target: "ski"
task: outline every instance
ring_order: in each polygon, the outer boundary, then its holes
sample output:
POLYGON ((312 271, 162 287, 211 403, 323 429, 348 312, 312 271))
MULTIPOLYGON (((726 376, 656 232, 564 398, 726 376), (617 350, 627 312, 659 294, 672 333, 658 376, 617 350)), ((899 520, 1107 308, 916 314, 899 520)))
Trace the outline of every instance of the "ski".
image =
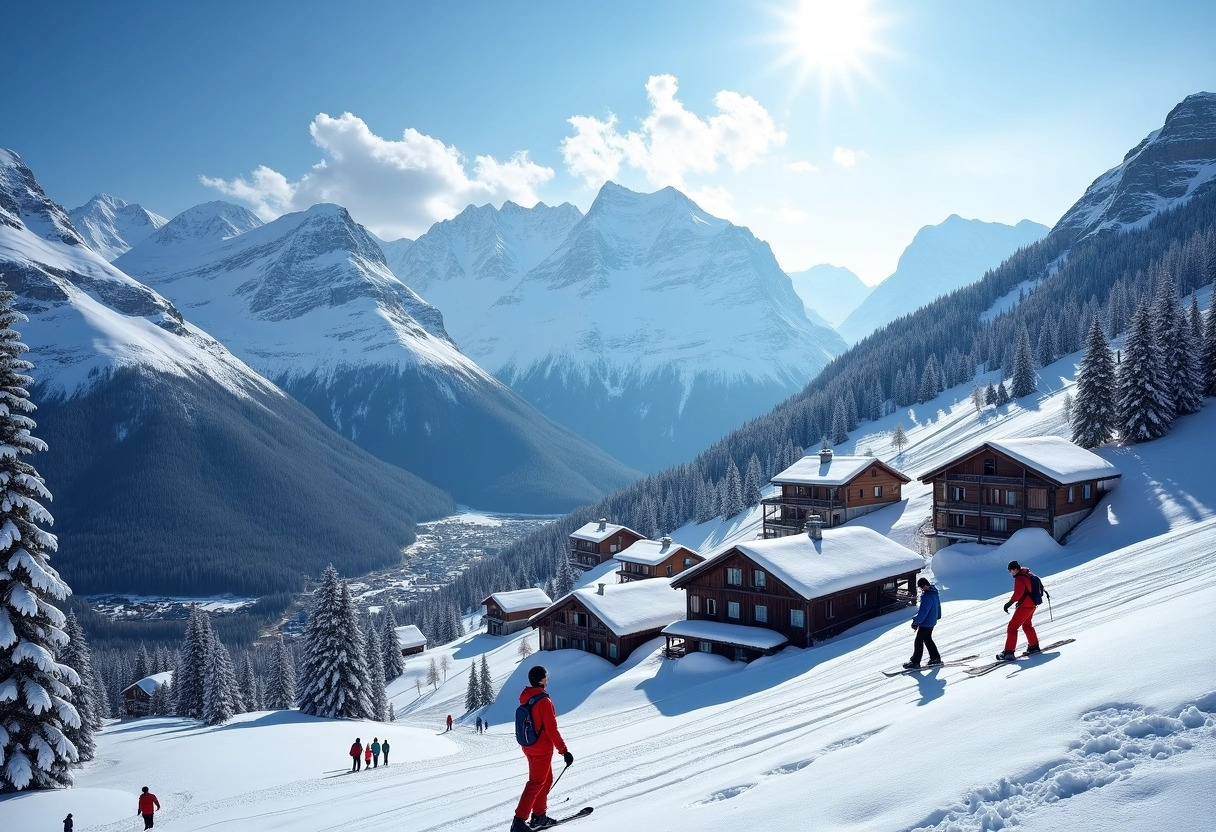
POLYGON ((884 676, 891 677, 916 673, 920 671, 929 670, 945 667, 953 667, 962 666, 979 657, 976 654, 964 657, 944 662, 937 665, 925 665, 915 668, 904 668, 888 671, 881 671, 884 676))
POLYGON ((588 816, 593 812, 593 807, 588 806, 581 809, 577 812, 573 814, 557 819, 554 825, 559 825, 588 816))
POLYGON ((1072 637, 1052 643, 1041 647, 1039 653, 1031 654, 1023 653, 1011 659, 999 660, 982 666, 969 668, 965 671, 968 675, 976 677, 984 675, 1002 666, 1021 661, 1044 653, 1075 641, 1072 637))

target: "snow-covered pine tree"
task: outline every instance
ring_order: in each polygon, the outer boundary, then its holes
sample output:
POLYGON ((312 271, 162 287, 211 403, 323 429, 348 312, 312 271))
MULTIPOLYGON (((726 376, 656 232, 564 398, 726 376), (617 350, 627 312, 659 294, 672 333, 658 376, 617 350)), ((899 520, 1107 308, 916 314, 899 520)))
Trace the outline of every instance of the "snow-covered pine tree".
POLYGON ((520 639, 517 652, 521 660, 527 659, 532 654, 533 650, 532 650, 529 637, 526 636, 520 639))
POLYGON ((977 412, 982 411, 985 405, 984 398, 985 398, 983 389, 978 385, 974 385, 971 394, 971 400, 977 412))
POLYGON ((1008 404, 1010 400, 1010 398, 1008 390, 1003 381, 995 386, 995 405, 999 407, 1008 404))
POLYGON ((859 411, 853 389, 849 386, 844 397, 845 405, 846 430, 849 432, 855 431, 859 423, 859 411))
POLYGON ((1153 333, 1153 314, 1147 303, 1141 303, 1134 315, 1126 338, 1122 362, 1118 365, 1115 403, 1118 428, 1124 440, 1134 442, 1146 441, 1157 438, 1167 432, 1171 421, 1172 407, 1163 388, 1158 348, 1153 333))
POLYGON ((368 674, 370 688, 369 695, 372 712, 371 718, 380 721, 385 721, 388 716, 388 698, 384 670, 384 660, 382 647, 377 630, 373 623, 369 623, 366 634, 366 643, 368 674))
POLYGON ((1165 383, 1173 404, 1175 416, 1196 413, 1202 406, 1203 392, 1200 371, 1200 361, 1195 349, 1196 341, 1192 334, 1189 318, 1180 305, 1176 311, 1170 336, 1162 345, 1162 367, 1165 383))
POLYGON ((1083 448, 1095 448, 1109 441, 1112 437, 1117 424, 1117 415, 1114 396, 1115 386, 1115 370, 1112 357, 1100 321, 1095 319, 1088 334, 1076 384, 1076 396, 1071 409, 1072 441, 1083 448))
POLYGON ((1201 375, 1203 379, 1205 396, 1216 396, 1216 281, 1214 281, 1210 300, 1209 309, 1205 322, 1201 366, 1201 375))
POLYGON ((907 438, 902 423, 898 423, 895 428, 892 435, 892 445, 897 449, 897 453, 902 454, 904 448, 907 444, 907 438))
POLYGON ((1014 399, 1030 395, 1037 389, 1033 352, 1032 352, 1027 328, 1023 325, 1019 334, 1019 338, 1013 364, 1010 395, 1014 399))
POLYGON ((110 684, 99 667, 95 666, 91 669, 94 682, 94 700, 95 714, 99 726, 112 717, 112 711, 110 703, 110 684))
POLYGON ((1057 340, 1055 322, 1048 315, 1040 326, 1039 338, 1036 347, 1036 356, 1039 366, 1046 366, 1055 360, 1057 353, 1057 340))
POLYGON ((847 425, 844 402, 842 398, 837 398, 833 411, 831 433, 831 445, 838 445, 844 443, 848 438, 847 425))
POLYGON ((738 468, 733 459, 729 459, 723 482, 722 492, 723 496, 723 519, 728 519, 741 513, 744 509, 742 486, 742 480, 738 468))
POLYGON ((482 653, 480 663, 480 700, 483 706, 488 706, 493 704, 496 698, 488 664, 486 654, 482 653))
POLYGON ((52 498, 39 474, 26 458, 48 447, 31 433, 37 426, 27 414, 35 409, 27 391, 33 379, 24 372, 33 366, 21 357, 28 350, 12 326, 26 318, 14 308, 14 294, 0 281, 0 792, 71 786, 69 767, 79 754, 65 732, 80 727, 81 718, 71 703, 71 686, 81 684, 76 671, 54 659, 56 652, 67 644, 66 619, 56 605, 72 592, 49 564, 50 553, 57 549, 56 538, 39 527, 54 522, 42 503, 52 498))
POLYGON ((134 677, 133 681, 137 681, 146 677, 155 672, 152 668, 152 664, 150 655, 145 644, 141 643, 135 659, 134 670, 134 677))
POLYGON ((59 650, 59 661, 75 670, 79 680, 77 684, 69 685, 72 691, 72 701, 80 718, 79 727, 65 727, 65 734, 77 749, 79 762, 93 759, 95 749, 94 732, 102 726, 102 718, 98 714, 99 706, 97 700, 105 695, 98 685, 93 672, 91 654, 82 627, 73 611, 68 614, 64 630, 70 640, 59 650))
POLYGON ((264 703, 266 708, 274 710, 286 710, 295 706, 295 670, 293 656, 280 633, 275 646, 272 658, 270 676, 267 682, 264 703))
MULTIPOLYGON (((744 478, 744 492, 743 497, 745 505, 750 506, 758 505, 762 498, 762 487, 763 483, 760 462, 757 454, 753 453, 749 460, 744 478)), ((674 529, 672 525, 668 530, 674 529)))
POLYGON ((358 614, 347 585, 339 580, 336 569, 331 565, 325 569, 304 634, 303 659, 299 670, 298 697, 300 711, 307 714, 332 718, 367 718, 372 714, 363 634, 358 625, 358 614))
POLYGON ((563 597, 573 591, 577 578, 574 568, 567 557, 563 556, 559 565, 555 583, 555 599, 563 597))
POLYGON ((387 603, 381 614, 381 643, 382 647, 384 672, 386 683, 395 680, 403 674, 404 666, 399 639, 396 631, 398 626, 392 608, 392 603, 387 603))
POLYGON ((246 651, 243 657, 239 680, 239 684, 242 695, 242 702, 245 712, 261 710, 261 696, 258 679, 250 653, 246 651))
POLYGON ((201 718, 208 725, 221 725, 231 719, 239 710, 237 683, 230 654, 227 649, 218 638, 213 638, 208 652, 205 669, 203 706, 201 718))
POLYGON ((476 662, 471 662, 469 669, 469 674, 465 704, 466 712, 471 712, 481 707, 479 678, 478 669, 476 662))
POLYGON ((995 405, 997 401, 997 394, 995 385, 990 382, 985 389, 984 400, 985 405, 995 405))
POLYGON ((924 403, 936 397, 942 390, 941 371, 935 354, 930 354, 921 376, 921 381, 917 397, 918 403, 924 403))
POLYGON ((202 719, 207 660, 214 637, 207 612, 192 604, 190 614, 174 676, 175 702, 175 713, 179 716, 202 719))
POLYGON ((438 685, 441 681, 440 672, 436 661, 433 656, 429 662, 426 680, 426 684, 431 684, 433 688, 437 690, 438 685))

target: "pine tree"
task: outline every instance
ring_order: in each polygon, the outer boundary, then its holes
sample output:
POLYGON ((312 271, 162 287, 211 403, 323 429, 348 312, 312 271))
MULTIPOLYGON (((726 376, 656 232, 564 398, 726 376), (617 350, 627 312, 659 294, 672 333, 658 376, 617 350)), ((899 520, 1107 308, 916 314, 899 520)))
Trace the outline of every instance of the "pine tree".
POLYGON ((451 661, 450 656, 445 652, 440 658, 440 663, 439 663, 444 683, 446 683, 451 667, 451 661))
POLYGON ((1171 407, 1163 390, 1159 357, 1152 329, 1152 314, 1148 304, 1142 303, 1133 316, 1123 352, 1123 359, 1117 371, 1116 402, 1117 425, 1124 439, 1131 442, 1147 441, 1159 437, 1168 431, 1171 419, 1171 407))
POLYGON ((563 556, 559 564, 555 582, 555 600, 569 594, 573 591, 577 578, 574 567, 567 557, 563 556))
POLYGON ((924 403, 936 397, 942 390, 941 374, 935 353, 931 354, 926 362, 921 378, 921 382, 917 398, 918 403, 924 403))
POLYGON ((749 460, 744 478, 744 487, 743 500, 745 505, 750 506, 758 505, 762 498, 762 487, 763 483, 760 462, 757 454, 753 453, 749 460))
POLYGON ((895 428, 892 435, 892 445, 897 449, 897 453, 901 455, 908 441, 902 423, 898 423, 895 428))
POLYGON ((99 667, 95 665, 92 669, 92 675, 95 682, 93 687, 95 715, 97 719, 99 728, 108 719, 112 718, 112 711, 110 701, 110 684, 99 667))
POLYGON ((723 481, 723 518, 728 519, 741 513, 745 509, 742 490, 742 479, 733 459, 729 459, 726 472, 723 481))
POLYGON ((1071 409, 1072 441, 1084 448, 1094 448, 1108 442, 1113 435, 1117 422, 1117 415, 1114 402, 1115 370, 1111 354, 1099 320, 1094 320, 1086 340, 1085 353, 1080 366, 1076 387, 1076 397, 1071 409))
POLYGON ((212 638, 205 667, 204 692, 202 719, 208 725, 222 725, 238 712, 238 691, 232 660, 227 649, 218 638, 212 638))
POLYGON ((280 633, 275 645, 271 668, 271 673, 266 686, 265 707, 272 710, 286 710, 295 706, 295 667, 291 652, 280 633))
POLYGON ((1003 381, 995 386, 995 405, 999 407, 1008 404, 1010 400, 1009 393, 1003 381))
POLYGON ((134 679, 131 681, 137 681, 147 677, 153 673, 151 659, 147 649, 146 645, 141 643, 140 647, 137 653, 134 669, 134 679))
POLYGON ((484 707, 493 704, 496 698, 488 665, 486 654, 482 653, 480 663, 480 699, 484 707))
POLYGON ((33 366, 21 357, 28 350, 12 326, 26 318, 14 308, 14 296, 0 281, 0 448, 4 449, 0 456, 0 792, 71 786, 69 767, 79 755, 64 731, 80 728, 80 716, 70 702, 71 686, 81 683, 75 671, 51 658, 68 642, 65 617, 56 605, 72 592, 49 564, 50 553, 57 549, 57 539, 39 527, 54 522, 42 504, 52 498, 39 474, 26 458, 48 447, 31 433, 37 426, 27 414, 35 409, 27 390, 34 380, 24 372, 33 366))
POLYGON ((482 703, 480 699, 480 688, 476 662, 471 662, 469 669, 469 674, 465 704, 466 712, 471 712, 481 707, 482 703))
POLYGON ((64 630, 69 640, 59 651, 59 661, 77 672, 78 684, 70 684, 72 702, 80 718, 78 727, 65 726, 64 733, 76 748, 81 762, 93 759, 95 751, 94 732, 102 726, 102 719, 98 714, 97 698, 104 695, 98 686, 92 668, 91 654, 86 641, 84 632, 73 610, 68 615, 64 630))
POLYGON ((982 411, 985 405, 985 399, 984 390, 978 385, 974 385, 971 394, 971 400, 977 412, 982 411))
POLYGON ((383 654, 383 664, 386 683, 398 678, 404 673, 404 662, 402 656, 400 643, 396 631, 398 625, 390 603, 386 605, 381 615, 382 619, 381 639, 383 654))
POLYGON ((324 572, 304 634, 303 660, 300 667, 298 688, 299 708, 302 713, 332 718, 368 718, 372 715, 363 634, 358 625, 358 615, 348 586, 339 580, 336 569, 330 564, 324 572))
POLYGON ((436 691, 441 680, 439 669, 437 665, 436 660, 432 657, 429 662, 426 680, 426 684, 431 684, 436 691))
POLYGON ((1200 361, 1196 353, 1188 316, 1178 307, 1173 317, 1171 332, 1167 340, 1161 344, 1163 380, 1171 400, 1175 416, 1196 413, 1202 406, 1203 393, 1200 372, 1200 361))
POLYGON ((1039 366, 1046 366, 1054 362, 1057 355, 1057 340, 1054 322, 1047 318, 1042 322, 1036 349, 1036 356, 1039 366))
POLYGON ((521 660, 527 659, 532 653, 533 651, 531 647, 530 640, 526 635, 525 637, 521 638, 517 650, 517 652, 521 660))
POLYGON ((844 443, 848 438, 847 425, 845 413, 845 405, 843 399, 837 397, 833 412, 832 422, 831 445, 838 445, 844 443))
POLYGON ((388 698, 384 671, 383 652, 378 633, 375 627, 369 622, 366 634, 366 644, 370 702, 372 711, 371 718, 380 721, 386 721, 388 714, 388 698))
POLYGON ((207 612, 196 605, 192 605, 177 668, 174 674, 175 712, 179 717, 202 718, 206 672, 206 665, 214 637, 207 612))
POLYGON ((1010 396, 1015 399, 1030 395, 1036 391, 1037 387, 1033 354, 1031 350, 1028 332, 1024 324, 1020 331, 1018 344, 1014 359, 1010 392, 1010 396))
POLYGON ((246 652, 243 659, 239 680, 243 710, 247 712, 260 710, 260 696, 258 680, 250 654, 246 652))
POLYGON ((1216 281, 1214 281, 1210 300, 1209 309, 1205 323, 1201 365, 1201 375, 1204 385, 1205 396, 1216 396, 1216 281))

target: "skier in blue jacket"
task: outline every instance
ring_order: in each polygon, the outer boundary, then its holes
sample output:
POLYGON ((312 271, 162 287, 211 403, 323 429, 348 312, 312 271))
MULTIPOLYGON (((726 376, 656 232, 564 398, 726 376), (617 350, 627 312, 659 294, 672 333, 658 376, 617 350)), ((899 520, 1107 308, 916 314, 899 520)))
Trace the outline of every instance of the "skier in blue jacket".
POLYGON ((918 612, 911 625, 916 632, 913 654, 911 660, 902 666, 907 669, 915 669, 921 667, 921 660, 924 649, 928 649, 929 659, 926 665, 930 667, 942 664, 942 660, 932 637, 933 629, 941 615, 939 593, 927 578, 921 577, 917 583, 920 593, 918 612))

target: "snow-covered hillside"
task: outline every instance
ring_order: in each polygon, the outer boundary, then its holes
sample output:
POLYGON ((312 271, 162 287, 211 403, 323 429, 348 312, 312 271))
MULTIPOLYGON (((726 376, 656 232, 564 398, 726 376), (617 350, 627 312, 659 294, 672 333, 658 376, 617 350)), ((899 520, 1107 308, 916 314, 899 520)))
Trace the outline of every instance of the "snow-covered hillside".
POLYGON ((443 311, 450 330, 462 350, 550 416, 634 467, 652 471, 687 459, 748 418, 760 414, 806 384, 845 345, 829 327, 808 320, 802 304, 768 247, 745 229, 710 215, 673 187, 642 195, 608 182, 584 217, 569 205, 523 209, 516 206, 470 208, 453 221, 439 224, 408 248, 400 277, 443 311))
POLYGON ((1151 133, 1125 156, 1123 162, 1105 173, 1092 183, 1080 200, 1062 217, 1053 230, 1078 238, 1108 230, 1116 231, 1145 226, 1156 215, 1188 200, 1197 193, 1212 187, 1216 174, 1216 93, 1202 92, 1188 96, 1169 113, 1163 126, 1151 133))
POLYGON ((544 512, 567 510, 630 482, 634 473, 589 443, 551 423, 464 354, 448 338, 440 311, 420 298, 388 269, 378 243, 338 205, 321 204, 263 225, 242 208, 215 201, 188 210, 116 261, 116 265, 161 291, 235 353, 312 410, 326 424, 364 449, 441 487, 466 504, 501 510, 544 512))
POLYGON ((90 247, 108 261, 112 261, 149 236, 169 221, 165 218, 136 205, 106 194, 99 194, 84 205, 67 212, 73 225, 81 234, 90 247))
MULTIPOLYGON (((517 646, 533 632, 497 639, 478 632, 411 660, 391 691, 400 721, 391 727, 362 723, 319 723, 293 715, 253 714, 214 730, 157 719, 115 724, 100 735, 98 759, 79 773, 75 790, 23 795, 0 802, 0 817, 22 829, 74 810, 79 830, 125 828, 140 784, 149 783, 167 805, 160 821, 182 830, 250 826, 304 831, 387 825, 421 832, 506 830, 527 769, 508 725, 529 665, 545 664, 562 731, 576 759, 552 795, 553 815, 594 804, 583 831, 659 827, 676 832, 770 824, 840 830, 965 832, 1013 828, 1036 832, 1206 828, 1216 805, 1210 786, 1216 776, 1216 571, 1211 569, 1216 513, 1205 448, 1216 425, 1216 404, 1178 421, 1169 436, 1147 444, 1100 451, 1124 473, 1118 486, 1062 546, 1040 539, 994 547, 950 547, 936 554, 928 568, 941 589, 945 614, 934 634, 946 657, 997 652, 1007 619, 1000 608, 1011 588, 1003 562, 1015 556, 1044 576, 1053 604, 1035 617, 1043 641, 1072 637, 1076 643, 977 679, 953 667, 889 679, 878 672, 906 660, 911 648, 910 610, 873 620, 806 651, 793 648, 747 665, 704 654, 666 661, 656 638, 618 668, 583 651, 541 652, 521 661, 517 646), (478 736, 462 711, 468 668, 485 653, 500 698, 483 713, 492 728, 478 736), (345 775, 344 746, 368 734, 390 737, 406 764, 345 775), (417 692, 430 660, 447 654, 452 666, 445 683, 417 692), (456 731, 436 739, 447 713, 459 718, 456 731), (250 748, 266 763, 255 770, 239 758, 250 748), (276 766, 271 749, 288 749, 293 759, 276 766)), ((1039 393, 977 414, 961 386, 918 408, 890 415, 841 451, 872 451, 914 476, 982 438, 1060 434, 1065 427, 1062 409, 1079 355, 1042 369, 1039 393), (890 430, 902 422, 910 443, 898 457, 890 446, 890 430)), ((854 520, 905 542, 929 510, 928 490, 913 482, 903 503, 854 520)), ((755 510, 722 523, 678 529, 676 539, 705 553, 756 534, 760 514, 755 510)))
POLYGON ((939 224, 922 228, 900 257, 896 271, 876 287, 838 327, 841 336, 850 343, 856 343, 870 333, 945 294, 980 280, 988 270, 997 266, 1015 251, 1044 237, 1050 229, 1027 219, 1013 225, 964 219, 954 214, 939 224))

